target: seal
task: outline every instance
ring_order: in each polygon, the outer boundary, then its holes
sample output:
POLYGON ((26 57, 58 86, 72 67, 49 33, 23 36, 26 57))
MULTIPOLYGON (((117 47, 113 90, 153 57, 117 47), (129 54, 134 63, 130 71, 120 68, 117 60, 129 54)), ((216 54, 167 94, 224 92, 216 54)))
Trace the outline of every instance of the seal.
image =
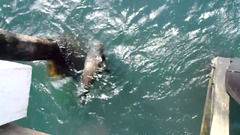
POLYGON ((88 53, 84 64, 83 75, 83 80, 84 88, 87 89, 88 89, 95 80, 97 75, 107 69, 106 66, 106 57, 105 59, 103 44, 97 41, 94 41, 88 53))

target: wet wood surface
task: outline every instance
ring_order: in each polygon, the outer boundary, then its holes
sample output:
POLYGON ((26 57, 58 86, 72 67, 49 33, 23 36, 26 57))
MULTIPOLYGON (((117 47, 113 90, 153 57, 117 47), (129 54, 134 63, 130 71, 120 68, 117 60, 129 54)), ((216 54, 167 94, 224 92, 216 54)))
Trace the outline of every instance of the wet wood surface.
POLYGON ((213 67, 210 74, 211 77, 209 81, 207 93, 206 98, 205 104, 203 117, 202 120, 201 131, 201 135, 208 135, 210 134, 211 124, 210 125, 211 121, 212 117, 211 118, 212 114, 211 116, 212 110, 212 100, 213 86, 212 88, 213 82, 213 77, 215 70, 215 68, 213 67))
POLYGON ((229 103, 230 101, 229 96, 226 91, 225 82, 225 78, 226 70, 230 63, 230 59, 228 58, 217 57, 211 62, 213 63, 212 76, 210 80, 207 94, 206 99, 203 118, 201 130, 201 135, 229 135, 229 103))

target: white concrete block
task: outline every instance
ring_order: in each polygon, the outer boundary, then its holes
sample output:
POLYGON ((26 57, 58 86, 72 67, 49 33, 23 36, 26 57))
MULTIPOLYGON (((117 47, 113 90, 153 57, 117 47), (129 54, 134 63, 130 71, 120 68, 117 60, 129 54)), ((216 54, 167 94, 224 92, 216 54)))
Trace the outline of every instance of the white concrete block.
POLYGON ((31 81, 32 71, 32 67, 30 66, 17 63, 13 62, 4 61, 0 60, 0 126, 7 123, 23 118, 27 116, 27 111, 29 98, 31 81))

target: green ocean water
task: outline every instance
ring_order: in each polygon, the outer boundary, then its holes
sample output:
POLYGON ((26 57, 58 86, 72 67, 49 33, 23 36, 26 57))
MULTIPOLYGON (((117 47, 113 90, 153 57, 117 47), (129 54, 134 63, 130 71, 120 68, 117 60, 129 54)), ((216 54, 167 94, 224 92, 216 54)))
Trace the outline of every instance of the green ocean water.
MULTIPOLYGON (((96 81, 88 97, 90 101, 84 106, 79 106, 77 94, 82 88, 82 83, 69 78, 57 79, 52 78, 47 75, 47 66, 45 61, 24 62, 33 67, 33 72, 31 89, 28 112, 28 117, 16 122, 16 124, 55 135, 134 135, 196 135, 200 133, 200 129, 208 82, 208 75, 211 69, 210 62, 215 56, 234 57, 240 57, 240 0, 234 0, 119 0, 0 0, 0 27, 13 32, 44 38, 52 38, 65 35, 76 41, 83 42, 86 47, 92 39, 96 39, 104 43, 108 63, 111 73, 104 73, 100 79, 96 81)), ((231 99, 231 134, 240 134, 239 106, 231 99)))

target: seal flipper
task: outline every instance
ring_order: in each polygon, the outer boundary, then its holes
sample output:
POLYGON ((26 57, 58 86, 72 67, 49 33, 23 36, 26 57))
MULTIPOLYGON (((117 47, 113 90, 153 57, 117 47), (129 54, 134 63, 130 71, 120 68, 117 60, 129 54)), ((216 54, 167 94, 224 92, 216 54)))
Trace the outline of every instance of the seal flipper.
POLYGON ((56 62, 52 61, 48 61, 48 66, 47 64, 48 68, 48 75, 54 77, 58 79, 61 79, 63 77, 61 73, 60 72, 58 65, 57 66, 56 62))

